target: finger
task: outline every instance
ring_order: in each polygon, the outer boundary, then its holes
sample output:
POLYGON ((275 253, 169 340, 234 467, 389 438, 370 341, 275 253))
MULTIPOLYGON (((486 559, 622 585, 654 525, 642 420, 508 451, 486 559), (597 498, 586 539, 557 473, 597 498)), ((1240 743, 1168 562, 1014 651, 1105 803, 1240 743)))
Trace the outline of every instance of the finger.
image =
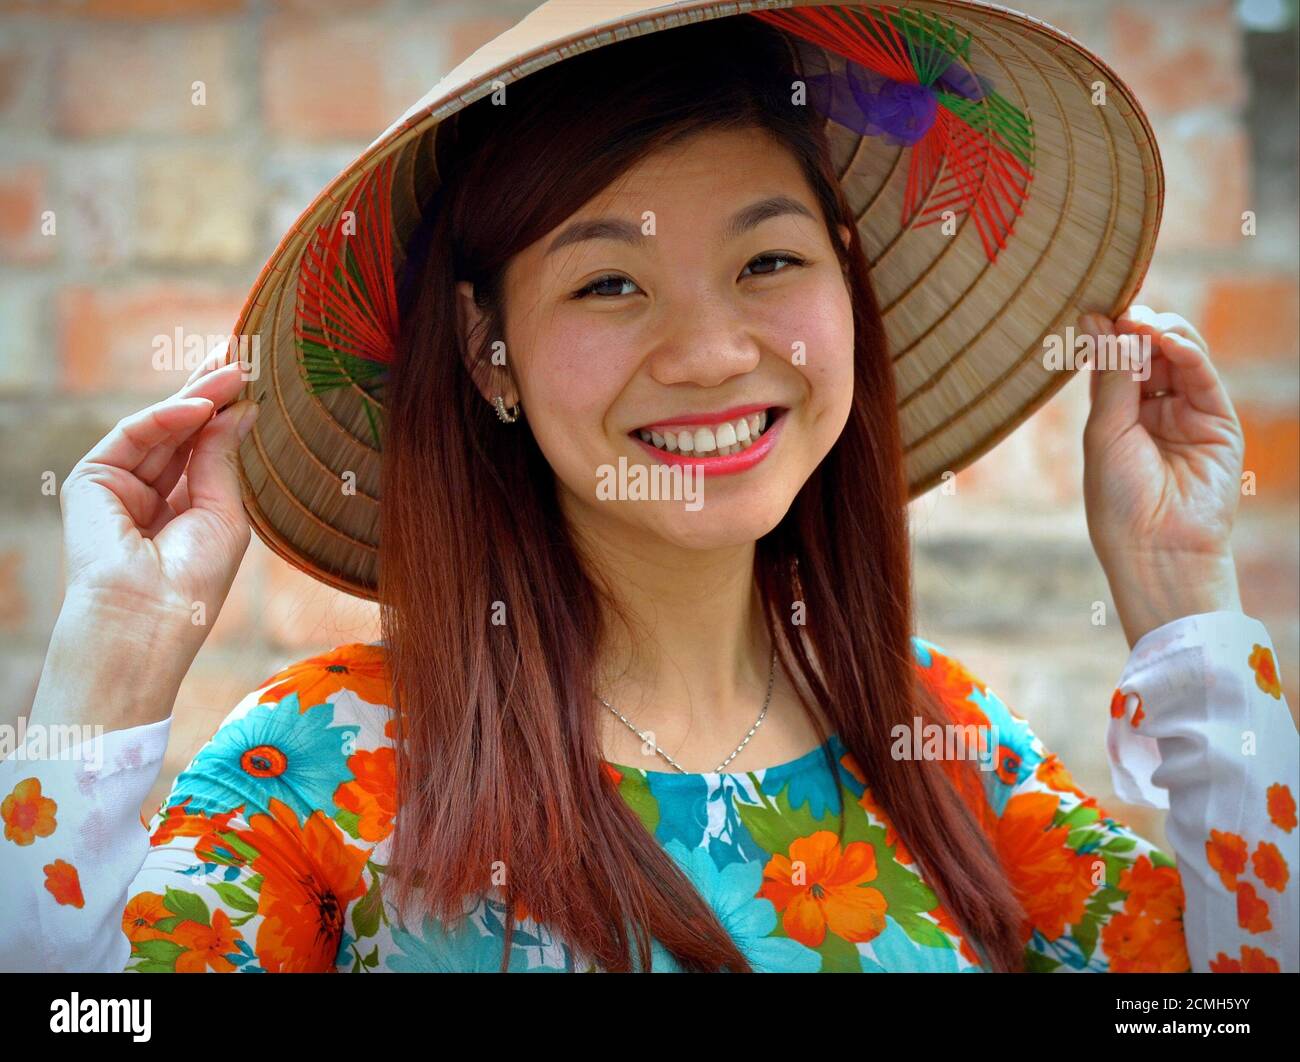
MULTIPOLYGON (((1136 422, 1139 408, 1139 385, 1129 367, 1104 368, 1108 360, 1097 356, 1090 371, 1093 377, 1090 389, 1092 400, 1086 429, 1101 430, 1107 437, 1120 433, 1136 422)), ((1097 331, 1091 333, 1101 341, 1104 337, 1119 335, 1115 325, 1104 317, 1097 315, 1092 322, 1097 331)))
POLYGON ((186 386, 192 384, 204 376, 228 364, 232 364, 234 350, 228 338, 226 341, 214 347, 194 370, 186 381, 186 386))
POLYGON ((194 442, 193 437, 175 449, 169 462, 157 476, 147 482, 163 499, 167 498, 184 472, 193 449, 194 442))
POLYGON ((1172 332, 1192 341, 1208 354, 1208 345, 1193 325, 1182 316, 1174 313, 1157 313, 1149 307, 1141 304, 1130 307, 1114 321, 1119 332, 1132 331, 1150 333, 1154 339, 1161 333, 1172 332))
POLYGON ((1235 413, 1220 377, 1207 354, 1191 340, 1171 332, 1165 334, 1160 341, 1161 351, 1170 366, 1170 389, 1182 396, 1198 411, 1235 421, 1235 413))
POLYGON ((237 467, 236 453, 240 439, 239 428, 243 414, 256 407, 254 400, 245 400, 220 413, 203 429, 195 443, 185 474, 190 511, 201 509, 211 513, 226 527, 237 528, 245 524, 237 467))
MULTIPOLYGON (((215 371, 186 386, 176 397, 207 397, 218 411, 234 400, 242 386, 240 370, 237 364, 231 364, 215 371)), ((169 437, 155 446, 139 463, 135 470, 137 476, 147 483, 154 483, 164 469, 168 468, 178 448, 184 445, 184 441, 169 437)))
POLYGON ((203 397, 173 397, 124 418, 82 458, 86 464, 101 464, 133 472, 155 447, 168 440, 178 443, 199 429, 212 415, 215 403, 203 397))

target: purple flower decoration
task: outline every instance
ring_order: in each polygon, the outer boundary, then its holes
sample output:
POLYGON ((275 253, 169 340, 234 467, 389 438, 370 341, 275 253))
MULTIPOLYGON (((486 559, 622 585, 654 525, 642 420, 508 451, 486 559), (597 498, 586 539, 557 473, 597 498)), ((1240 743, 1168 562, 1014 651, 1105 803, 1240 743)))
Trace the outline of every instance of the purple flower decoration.
POLYGON ((880 136, 889 144, 911 146, 927 135, 936 118, 939 102, 936 90, 950 92, 968 99, 981 99, 989 87, 954 59, 930 87, 916 82, 895 80, 847 59, 843 70, 805 77, 810 103, 822 114, 862 135, 880 136))

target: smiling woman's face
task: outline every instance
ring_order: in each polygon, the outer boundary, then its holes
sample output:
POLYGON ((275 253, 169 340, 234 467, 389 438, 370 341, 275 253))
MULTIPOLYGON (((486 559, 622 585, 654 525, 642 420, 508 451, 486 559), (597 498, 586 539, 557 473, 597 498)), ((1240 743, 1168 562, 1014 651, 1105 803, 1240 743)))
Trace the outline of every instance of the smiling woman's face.
MULTIPOLYGON (((751 128, 696 135, 647 157, 550 233, 512 258, 504 279, 507 360, 518 388, 505 401, 520 401, 527 422, 557 478, 566 516, 588 525, 614 519, 682 546, 704 550, 752 542, 776 526, 845 425, 852 400, 854 336, 850 293, 815 196, 794 156, 765 130, 751 128), (677 464, 702 479, 698 505, 682 499, 610 499, 598 486, 616 484, 621 458, 627 465, 623 484, 677 464)), ((474 321, 469 285, 461 283, 462 307, 474 321)))

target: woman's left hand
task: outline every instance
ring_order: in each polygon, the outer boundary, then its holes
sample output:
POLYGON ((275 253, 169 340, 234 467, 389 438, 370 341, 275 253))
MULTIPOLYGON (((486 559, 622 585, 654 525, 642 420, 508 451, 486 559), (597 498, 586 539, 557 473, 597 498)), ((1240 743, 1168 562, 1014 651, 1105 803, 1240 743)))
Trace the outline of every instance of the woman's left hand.
POLYGON ((1078 326, 1103 340, 1090 373, 1091 410, 1084 431, 1084 487, 1089 534, 1105 573, 1130 647, 1146 632, 1182 616, 1220 610, 1241 611, 1230 537, 1240 495, 1244 445, 1242 428, 1201 336, 1184 317, 1135 304, 1113 322, 1097 314, 1085 314, 1078 326), (1107 369, 1105 336, 1126 336, 1130 351, 1149 342, 1147 366, 1123 358, 1107 369), (1144 397, 1149 391, 1169 391, 1162 397, 1144 397))

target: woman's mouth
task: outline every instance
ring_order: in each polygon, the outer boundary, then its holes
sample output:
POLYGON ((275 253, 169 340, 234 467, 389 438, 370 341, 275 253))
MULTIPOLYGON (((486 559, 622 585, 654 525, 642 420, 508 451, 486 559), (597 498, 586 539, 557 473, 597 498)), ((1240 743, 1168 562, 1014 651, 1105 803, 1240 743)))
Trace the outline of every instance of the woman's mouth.
POLYGON ((727 473, 743 471, 762 460, 775 444, 786 407, 751 405, 696 417, 678 417, 645 425, 628 434, 659 462, 676 465, 691 464, 706 472, 727 473))

